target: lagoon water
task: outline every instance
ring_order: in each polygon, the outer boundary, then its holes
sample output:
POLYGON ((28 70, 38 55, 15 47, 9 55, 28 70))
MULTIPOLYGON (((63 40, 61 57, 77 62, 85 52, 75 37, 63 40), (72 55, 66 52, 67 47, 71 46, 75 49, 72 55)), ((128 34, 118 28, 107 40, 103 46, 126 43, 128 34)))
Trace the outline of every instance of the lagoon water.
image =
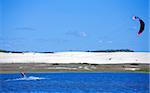
POLYGON ((149 76, 150 74, 146 73, 28 73, 27 72, 26 77, 22 77, 21 74, 17 73, 12 73, 14 74, 0 74, 0 93, 149 93, 149 76))

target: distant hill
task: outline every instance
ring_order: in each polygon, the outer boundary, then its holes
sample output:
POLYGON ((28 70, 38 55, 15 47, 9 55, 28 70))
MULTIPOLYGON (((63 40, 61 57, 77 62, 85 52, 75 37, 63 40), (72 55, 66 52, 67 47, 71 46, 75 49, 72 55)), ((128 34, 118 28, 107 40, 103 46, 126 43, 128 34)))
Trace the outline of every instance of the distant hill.
POLYGON ((8 51, 0 49, 0 52, 8 52, 8 51))
POLYGON ((99 50, 89 51, 91 50, 87 51, 85 52, 135 52, 133 50, 127 49, 120 49, 112 50, 114 49, 109 49, 107 50, 99 50))
MULTIPOLYGON (((106 50, 98 50, 91 51, 89 50, 84 52, 135 52, 133 50, 127 49, 120 49, 112 50, 114 49, 110 49, 106 50)), ((31 52, 33 51, 9 51, 0 49, 0 52, 9 53, 22 53, 31 52)), ((33 52, 35 53, 55 53, 53 52, 33 52)))
MULTIPOLYGON (((33 51, 9 51, 0 49, 0 52, 9 53, 24 53, 31 52, 33 51)), ((55 53, 53 52, 33 52, 35 53, 55 53)))
POLYGON ((24 52, 14 51, 9 51, 0 49, 0 52, 9 53, 22 53, 24 52))

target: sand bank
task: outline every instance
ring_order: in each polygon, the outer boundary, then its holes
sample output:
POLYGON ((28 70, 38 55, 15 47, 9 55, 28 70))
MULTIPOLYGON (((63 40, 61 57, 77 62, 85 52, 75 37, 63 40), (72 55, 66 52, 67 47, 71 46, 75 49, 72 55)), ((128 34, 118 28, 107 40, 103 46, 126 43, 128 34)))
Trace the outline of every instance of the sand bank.
POLYGON ((148 52, 112 52, 108 53, 102 52, 98 53, 88 52, 65 52, 47 53, 2 53, 1 51, 0 56, 0 63, 83 63, 100 64, 114 64, 131 63, 150 63, 150 53, 148 52))

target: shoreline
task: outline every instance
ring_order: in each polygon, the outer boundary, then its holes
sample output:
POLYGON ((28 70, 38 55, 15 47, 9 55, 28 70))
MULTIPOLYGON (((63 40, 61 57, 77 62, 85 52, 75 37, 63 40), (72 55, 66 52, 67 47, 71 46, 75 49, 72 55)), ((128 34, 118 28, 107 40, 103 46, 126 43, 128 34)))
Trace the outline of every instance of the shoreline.
POLYGON ((82 63, 78 64, 73 63, 71 64, 60 64, 56 63, 58 64, 42 63, 11 63, 13 64, 9 63, 0 63, 0 73, 17 73, 22 72, 33 73, 31 72, 35 73, 48 72, 46 73, 61 72, 74 72, 72 73, 77 72, 118 72, 116 73, 121 72, 130 72, 134 73, 137 72, 144 73, 142 72, 149 73, 150 71, 150 64, 90 64, 86 63, 80 64, 82 63))
MULTIPOLYGON (((81 72, 83 71, 79 72, 75 72, 71 71, 73 72, 28 72, 25 74, 36 73, 138 73, 143 74, 141 73, 146 74, 150 74, 150 72, 146 72, 142 71, 144 72, 138 71, 128 71, 122 72, 124 71, 120 72, 122 71, 118 72, 120 71, 116 72, 93 72, 95 71, 91 72, 87 72, 89 71, 81 72)), ((21 72, 0 72, 0 74, 19 74, 21 72)))

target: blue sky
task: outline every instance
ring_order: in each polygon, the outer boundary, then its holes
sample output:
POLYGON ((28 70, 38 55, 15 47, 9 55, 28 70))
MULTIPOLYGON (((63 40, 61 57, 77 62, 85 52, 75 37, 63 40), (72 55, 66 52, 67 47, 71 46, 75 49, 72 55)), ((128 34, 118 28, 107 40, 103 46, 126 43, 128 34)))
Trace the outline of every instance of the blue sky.
POLYGON ((149 13, 149 0, 0 0, 0 49, 3 49, 17 51, 58 51, 81 50, 93 50, 116 49, 130 49, 136 51, 149 51, 148 46, 149 40, 148 42, 149 28, 149 22, 150 18, 149 13), (139 37, 137 34, 139 27, 138 21, 131 20, 134 15, 138 16, 145 21, 146 26, 144 32, 139 37))

